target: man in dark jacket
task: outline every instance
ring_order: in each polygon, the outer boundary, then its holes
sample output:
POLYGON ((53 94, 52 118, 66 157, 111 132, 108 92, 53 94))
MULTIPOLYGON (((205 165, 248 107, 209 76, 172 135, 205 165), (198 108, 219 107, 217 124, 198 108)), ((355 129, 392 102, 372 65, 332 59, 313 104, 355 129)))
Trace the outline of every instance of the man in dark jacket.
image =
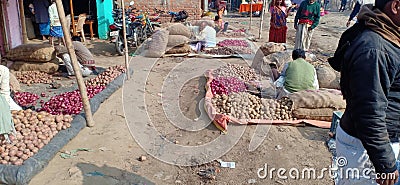
POLYGON ((343 65, 341 69, 341 89, 347 104, 346 110, 337 129, 337 151, 339 174, 338 184, 370 184, 393 185, 397 181, 398 175, 396 160, 399 150, 400 116, 400 0, 375 0, 375 7, 369 6, 363 6, 358 16, 359 22, 365 24, 366 28, 354 39, 345 53, 343 65), (347 170, 356 169, 359 176, 352 175, 347 170), (370 169, 374 169, 375 173, 365 174, 370 169))

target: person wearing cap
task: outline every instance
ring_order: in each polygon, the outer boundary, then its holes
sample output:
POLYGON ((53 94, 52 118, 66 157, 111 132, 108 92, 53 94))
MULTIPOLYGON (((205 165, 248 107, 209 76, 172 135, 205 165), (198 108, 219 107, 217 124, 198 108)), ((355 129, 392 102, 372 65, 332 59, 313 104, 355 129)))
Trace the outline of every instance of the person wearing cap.
POLYGON ((304 0, 300 5, 299 9, 297 10, 294 22, 294 27, 296 30, 295 45, 295 49, 301 49, 307 51, 309 49, 313 32, 319 23, 320 17, 320 12, 321 7, 320 3, 315 0, 304 0))
POLYGON ((375 6, 369 5, 362 6, 357 18, 359 24, 363 24, 365 28, 351 41, 345 52, 341 67, 341 90, 346 103, 345 111, 336 130, 336 150, 337 156, 346 161, 346 165, 340 165, 338 171, 343 172, 350 170, 360 172, 373 172, 356 176, 343 173, 338 174, 338 184, 368 184, 393 185, 399 179, 398 166, 396 162, 399 152, 400 116, 400 0, 375 0, 375 6))
POLYGON ((279 78, 275 82, 276 87, 282 89, 278 91, 277 97, 279 98, 291 93, 306 90, 315 90, 319 89, 319 86, 316 71, 313 65, 306 61, 305 51, 300 49, 295 49, 292 53, 292 57, 293 61, 286 63, 279 78))

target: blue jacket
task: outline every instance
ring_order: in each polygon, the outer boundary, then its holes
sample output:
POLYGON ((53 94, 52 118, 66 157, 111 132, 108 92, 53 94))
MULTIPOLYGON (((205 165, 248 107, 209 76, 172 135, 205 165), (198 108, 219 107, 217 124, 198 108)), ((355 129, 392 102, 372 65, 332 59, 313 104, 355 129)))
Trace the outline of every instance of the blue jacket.
POLYGON ((347 106, 340 124, 346 133, 361 140, 375 168, 378 173, 387 173, 396 171, 395 157, 389 142, 395 142, 399 140, 400 124, 400 48, 369 29, 366 29, 356 37, 345 53, 344 57, 345 61, 342 67, 341 81, 346 82, 341 84, 341 88, 346 100, 347 106))

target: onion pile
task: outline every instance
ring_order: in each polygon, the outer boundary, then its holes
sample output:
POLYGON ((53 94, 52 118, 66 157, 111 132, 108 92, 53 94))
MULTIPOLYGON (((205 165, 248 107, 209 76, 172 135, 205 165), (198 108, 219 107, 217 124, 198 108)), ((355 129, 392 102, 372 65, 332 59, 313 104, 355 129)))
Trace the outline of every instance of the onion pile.
POLYGON ((244 40, 231 39, 228 39, 221 41, 217 43, 218 46, 223 47, 239 46, 245 47, 249 47, 249 43, 248 42, 244 40))
MULTIPOLYGON (((45 111, 51 114, 56 115, 61 115, 59 114, 67 115, 78 114, 82 111, 83 105, 79 90, 75 90, 73 91, 64 93, 51 97, 49 101, 43 104, 41 109, 38 110, 43 111, 45 111)), ((88 98, 90 99, 100 92, 106 88, 105 86, 97 86, 95 87, 87 87, 88 98)))
POLYGON ((23 71, 19 72, 16 72, 15 75, 19 82, 29 85, 39 83, 43 83, 48 84, 53 82, 54 81, 52 75, 47 74, 47 73, 36 71, 23 71))
POLYGON ((236 64, 228 64, 223 66, 213 71, 213 75, 217 77, 236 77, 244 81, 244 82, 255 81, 259 81, 260 77, 259 79, 260 76, 256 74, 255 70, 247 66, 243 66, 236 64))
POLYGON ((27 92, 15 92, 15 100, 18 105, 23 106, 35 106, 39 97, 38 95, 33 93, 27 92))
POLYGON ((217 33, 217 37, 221 37, 234 38, 241 38, 246 37, 245 33, 240 31, 235 31, 231 32, 223 32, 217 33))
POLYGON ((280 100, 268 99, 260 98, 254 95, 244 92, 238 93, 233 93, 229 95, 215 95, 212 100, 213 107, 216 108, 217 113, 228 115, 240 119, 253 119, 276 120, 292 120, 292 102, 290 99, 286 98, 280 100))
POLYGON ((218 77, 215 79, 213 79, 210 85, 213 95, 218 94, 230 94, 233 92, 242 92, 246 91, 246 84, 239 79, 234 77, 218 77))
POLYGON ((68 115, 59 115, 55 116, 45 112, 36 112, 29 109, 25 110, 17 111, 12 111, 12 115, 15 126, 16 132, 16 136, 10 135, 12 143, 8 143, 4 140, 0 140, 0 163, 4 165, 22 165, 24 161, 35 154, 49 142, 58 132, 71 126, 72 116, 68 115))
POLYGON ((107 85, 116 78, 123 73, 127 72, 126 71, 125 67, 121 66, 114 66, 107 68, 105 71, 94 78, 85 81, 85 85, 88 86, 105 86, 107 85))

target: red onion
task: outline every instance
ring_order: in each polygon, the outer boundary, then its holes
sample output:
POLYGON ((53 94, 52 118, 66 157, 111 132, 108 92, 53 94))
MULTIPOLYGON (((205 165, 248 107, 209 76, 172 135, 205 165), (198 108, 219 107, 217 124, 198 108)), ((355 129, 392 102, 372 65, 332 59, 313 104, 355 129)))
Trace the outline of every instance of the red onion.
POLYGON ((243 82, 237 78, 233 77, 218 77, 214 79, 213 80, 210 85, 213 95, 218 94, 229 94, 233 92, 242 92, 246 91, 246 86, 244 82, 243 82))
POLYGON ((15 95, 15 99, 17 104, 21 106, 35 106, 37 102, 36 102, 39 98, 39 96, 33 93, 27 92, 16 92, 15 95))
POLYGON ((221 47, 239 46, 245 47, 249 47, 249 45, 247 41, 243 40, 225 39, 227 40, 220 41, 217 45, 221 47))

